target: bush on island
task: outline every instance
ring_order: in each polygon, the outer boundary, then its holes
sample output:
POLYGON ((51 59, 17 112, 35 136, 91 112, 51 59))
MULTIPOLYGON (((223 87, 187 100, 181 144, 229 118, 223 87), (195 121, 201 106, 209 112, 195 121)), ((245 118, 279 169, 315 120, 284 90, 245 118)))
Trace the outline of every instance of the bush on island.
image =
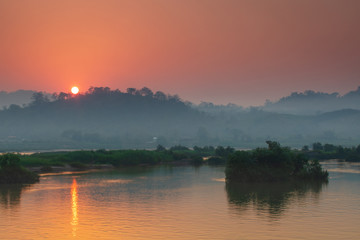
POLYGON ((229 156, 226 167, 225 173, 227 182, 269 182, 273 181, 304 180, 311 180, 328 181, 328 172, 322 169, 320 163, 316 160, 311 161, 304 154, 286 147, 281 147, 279 143, 267 140, 268 148, 258 148, 253 151, 237 151, 233 154, 229 156))

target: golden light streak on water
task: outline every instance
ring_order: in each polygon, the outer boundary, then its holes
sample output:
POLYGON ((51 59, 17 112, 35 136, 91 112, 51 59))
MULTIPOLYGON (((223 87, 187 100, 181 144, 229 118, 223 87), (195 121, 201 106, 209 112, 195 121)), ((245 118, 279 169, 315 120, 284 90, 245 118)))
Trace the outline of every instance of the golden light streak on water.
POLYGON ((76 179, 73 179, 73 181, 71 189, 71 193, 72 199, 71 197, 72 207, 72 219, 71 223, 72 227, 72 235, 75 236, 76 236, 77 227, 78 223, 78 199, 77 184, 76 179))
POLYGON ((289 183, 241 184, 232 186, 225 183, 224 167, 202 166, 198 168, 187 166, 162 166, 96 171, 83 174, 79 173, 42 177, 40 182, 27 187, 19 186, 0 186, 0 240, 29 239, 38 239, 73 240, 78 238, 87 240, 112 239, 164 240, 175 239, 210 239, 214 240, 231 239, 324 239, 328 240, 349 239, 360 239, 359 223, 360 219, 360 182, 359 165, 334 162, 325 165, 330 174, 329 184, 320 185, 300 182, 293 185, 289 183))

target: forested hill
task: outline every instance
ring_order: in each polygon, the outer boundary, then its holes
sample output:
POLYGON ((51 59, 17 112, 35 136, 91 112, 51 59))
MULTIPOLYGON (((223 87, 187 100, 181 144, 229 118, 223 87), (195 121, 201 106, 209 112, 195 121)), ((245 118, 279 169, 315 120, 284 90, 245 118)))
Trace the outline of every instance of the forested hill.
POLYGON ((75 95, 63 93, 55 95, 50 99, 40 91, 33 95, 31 103, 23 107, 17 105, 13 105, 0 111, 0 151, 13 150, 55 149, 70 148, 155 148, 159 144, 166 146, 173 146, 179 144, 189 146, 219 145, 246 148, 258 146, 268 140, 275 140, 284 143, 289 146, 300 147, 317 141, 336 144, 358 144, 360 140, 360 110, 342 110, 314 115, 299 115, 269 112, 254 108, 237 110, 235 106, 228 106, 226 111, 203 111, 183 101, 177 96, 168 95, 161 92, 153 92, 147 88, 138 89, 130 88, 125 92, 102 87, 88 89, 87 93, 75 95))
POLYGON ((33 101, 25 107, 14 105, 0 112, 0 132, 2 140, 11 137, 18 139, 42 139, 51 137, 56 138, 60 136, 64 138, 83 140, 97 141, 103 136, 123 136, 144 138, 148 141, 159 136, 178 135, 185 137, 194 131, 206 120, 203 114, 187 105, 177 96, 167 95, 161 92, 154 93, 148 88, 137 89, 129 88, 126 92, 100 87, 98 88, 91 88, 84 94, 75 95, 63 93, 54 96, 52 101, 40 92, 34 94, 33 101))
POLYGON ((309 90, 302 93, 294 92, 290 95, 282 98, 278 101, 274 102, 267 101, 267 103, 261 108, 266 111, 273 112, 296 114, 300 115, 309 114, 313 115, 316 114, 344 109, 353 109, 360 110, 360 86, 358 89, 354 91, 351 91, 341 96, 338 92, 332 93, 317 92, 309 90))

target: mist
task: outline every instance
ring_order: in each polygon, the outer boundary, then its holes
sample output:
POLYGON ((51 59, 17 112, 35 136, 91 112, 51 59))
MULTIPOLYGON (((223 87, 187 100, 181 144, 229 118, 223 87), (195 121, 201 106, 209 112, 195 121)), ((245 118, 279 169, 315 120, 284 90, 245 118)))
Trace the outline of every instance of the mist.
POLYGON ((360 140, 360 127, 358 123, 360 119, 359 100, 359 89, 340 97, 335 94, 330 94, 310 92, 293 94, 273 103, 267 103, 263 106, 246 108, 234 104, 222 105, 216 105, 212 103, 203 103, 198 105, 182 100, 179 96, 166 94, 160 91, 154 92, 150 89, 145 87, 141 89, 129 88, 124 92, 106 87, 92 87, 85 93, 76 95, 65 93, 59 93, 52 96, 41 92, 34 92, 29 103, 24 105, 12 104, 0 111, 0 151, 15 151, 57 149, 153 149, 160 145, 167 147, 178 145, 183 145, 188 147, 199 146, 231 146, 237 148, 252 148, 264 145, 266 140, 273 140, 285 143, 289 146, 300 147, 316 142, 322 142, 346 145, 357 144, 360 140), (315 97, 321 100, 311 101, 315 97))

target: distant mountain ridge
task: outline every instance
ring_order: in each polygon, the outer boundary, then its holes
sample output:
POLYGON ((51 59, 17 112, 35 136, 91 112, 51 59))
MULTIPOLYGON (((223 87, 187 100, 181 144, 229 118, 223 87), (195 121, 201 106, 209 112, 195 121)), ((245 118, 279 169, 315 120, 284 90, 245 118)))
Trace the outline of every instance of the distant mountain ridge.
POLYGON ((265 111, 282 113, 286 113, 302 115, 311 115, 340 110, 343 109, 355 109, 360 110, 360 86, 356 91, 351 91, 346 94, 342 96, 338 92, 331 93, 317 92, 309 90, 301 93, 295 92, 291 93, 291 95, 282 98, 278 101, 274 102, 267 101, 261 109, 265 111))
MULTIPOLYGON (((263 106, 245 108, 240 105, 230 103, 226 105, 219 105, 209 102, 203 102, 197 105, 186 101, 187 105, 191 106, 195 109, 211 114, 217 114, 222 113, 231 114, 235 114, 253 109, 263 110, 268 112, 285 113, 299 115, 313 115, 345 109, 353 109, 360 110, 360 85, 356 90, 348 92, 342 96, 336 92, 333 93, 317 92, 310 90, 302 92, 293 92, 288 96, 282 97, 280 100, 272 102, 267 100, 263 106)), ((30 90, 17 90, 19 91, 12 92, 0 91, 0 108, 8 107, 13 104, 21 106, 31 103, 33 96, 38 92, 30 90)), ((52 94, 46 93, 42 93, 51 100, 55 100, 52 96, 52 94)), ((129 88, 132 92, 140 91, 133 88, 129 88)), ((151 91, 151 90, 145 87, 146 91, 151 91)), ((61 92, 58 96, 66 94, 61 92)))

